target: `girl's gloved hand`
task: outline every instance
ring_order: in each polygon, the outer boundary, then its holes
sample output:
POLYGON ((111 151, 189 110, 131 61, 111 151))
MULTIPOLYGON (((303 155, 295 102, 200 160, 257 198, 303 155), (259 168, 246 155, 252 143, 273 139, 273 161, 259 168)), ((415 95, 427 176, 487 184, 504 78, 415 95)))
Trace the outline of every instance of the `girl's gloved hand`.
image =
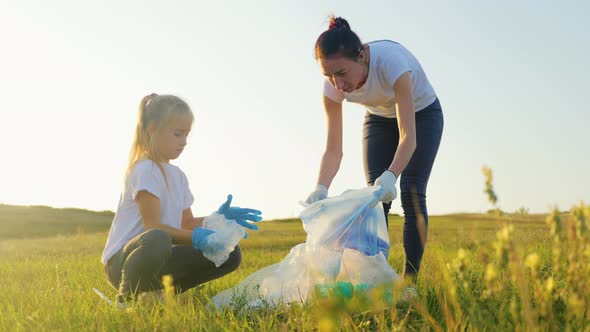
POLYGON ((208 236, 216 232, 213 232, 215 231, 200 227, 196 227, 193 231, 192 238, 192 247, 200 251, 204 251, 208 244, 208 236))
POLYGON ((221 205, 217 212, 222 215, 229 220, 233 220, 237 223, 243 227, 253 230, 258 230, 258 226, 253 224, 249 223, 249 221, 254 222, 258 222, 262 220, 261 211, 255 209, 235 207, 230 207, 233 197, 230 193, 227 198, 227 201, 221 205))

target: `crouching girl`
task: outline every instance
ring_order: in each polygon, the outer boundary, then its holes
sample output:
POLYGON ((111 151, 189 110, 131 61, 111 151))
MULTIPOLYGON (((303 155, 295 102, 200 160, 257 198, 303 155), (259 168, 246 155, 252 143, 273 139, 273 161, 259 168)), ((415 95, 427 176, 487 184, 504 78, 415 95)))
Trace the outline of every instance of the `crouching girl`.
MULTIPOLYGON (((123 303, 133 298, 139 293, 162 289, 162 276, 171 275, 176 293, 181 293, 200 284, 223 276, 237 269, 241 261, 241 250, 237 245, 225 263, 217 267, 203 255, 202 251, 208 244, 208 238, 214 232, 201 227, 206 217, 193 217, 191 206, 194 200, 186 176, 180 168, 169 163, 183 153, 193 122, 193 114, 187 103, 175 96, 152 94, 143 98, 140 104, 138 121, 124 183, 124 187, 102 256, 102 261, 108 281, 118 290, 117 303, 123 303)), ((257 226, 248 222, 257 222, 261 220, 261 211, 231 207, 231 194, 217 212, 245 227, 256 230, 257 226)))

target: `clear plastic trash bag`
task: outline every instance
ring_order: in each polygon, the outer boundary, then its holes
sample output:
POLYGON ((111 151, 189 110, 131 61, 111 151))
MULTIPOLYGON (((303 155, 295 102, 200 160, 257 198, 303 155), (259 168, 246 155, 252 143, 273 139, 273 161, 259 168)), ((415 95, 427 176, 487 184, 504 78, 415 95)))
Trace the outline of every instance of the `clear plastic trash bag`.
POLYGON ((371 205, 376 202, 382 190, 380 186, 373 186, 358 190, 347 190, 342 195, 325 199, 310 205, 299 215, 303 222, 303 226, 307 234, 306 244, 313 247, 344 248, 355 249, 367 255, 375 255, 381 251, 388 258, 390 246, 382 204, 377 204, 372 209, 371 205))
POLYGON ((208 229, 215 231, 215 232, 207 237, 207 244, 203 250, 203 255, 218 267, 228 260, 230 254, 235 248, 239 242, 246 234, 244 228, 232 220, 228 220, 222 215, 215 213, 204 219, 202 227, 208 229))
POLYGON ((306 302, 313 291, 313 288, 316 283, 326 283, 333 282, 337 277, 340 271, 342 251, 319 247, 312 251, 306 244, 299 244, 293 248, 287 257, 278 265, 273 273, 261 281, 259 289, 260 296, 272 304, 276 304, 279 302, 289 303, 294 302, 306 302))
POLYGON ((371 205, 376 202, 381 187, 369 187, 364 189, 347 191, 339 196, 325 199, 310 205, 300 214, 307 237, 306 242, 295 246, 281 262, 269 266, 252 274, 236 286, 221 292, 212 298, 213 302, 218 308, 227 307, 253 308, 263 305, 277 305, 281 303, 304 303, 311 298, 319 285, 327 285, 338 282, 348 282, 365 287, 373 287, 400 279, 387 262, 389 243, 382 204, 371 205))

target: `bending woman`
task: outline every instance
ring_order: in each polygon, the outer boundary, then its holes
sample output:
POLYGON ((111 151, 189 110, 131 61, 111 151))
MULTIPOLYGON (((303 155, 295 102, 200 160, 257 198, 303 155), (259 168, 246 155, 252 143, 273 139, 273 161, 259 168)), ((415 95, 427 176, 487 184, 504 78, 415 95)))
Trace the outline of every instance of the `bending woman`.
POLYGON ((401 203, 404 213, 404 225, 403 238, 406 260, 403 275, 414 281, 418 273, 425 246, 428 221, 426 201, 426 191, 429 178, 442 136, 443 126, 443 115, 440 103, 419 62, 405 47, 395 41, 383 40, 363 44, 344 18, 331 17, 329 28, 318 37, 315 47, 315 55, 325 79, 323 99, 328 125, 326 149, 322 159, 316 189, 308 196, 307 203, 311 203, 327 197, 329 187, 339 168, 343 154, 342 150, 342 102, 345 100, 363 105, 366 109, 363 132, 364 167, 367 185, 380 185, 385 189, 380 199, 383 203, 386 219, 392 202, 397 197, 396 184, 400 178, 401 203))

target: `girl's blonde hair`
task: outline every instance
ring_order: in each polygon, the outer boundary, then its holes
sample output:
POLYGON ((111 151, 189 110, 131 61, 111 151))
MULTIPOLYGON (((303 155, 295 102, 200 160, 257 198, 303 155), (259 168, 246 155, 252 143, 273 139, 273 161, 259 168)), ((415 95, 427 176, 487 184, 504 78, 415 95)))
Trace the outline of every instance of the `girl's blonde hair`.
POLYGON ((155 148, 155 142, 157 135, 152 134, 157 133, 174 119, 179 116, 188 116, 193 122, 194 116, 190 108, 187 103, 178 97, 171 95, 158 95, 153 93, 142 98, 139 106, 138 119, 134 137, 130 153, 128 166, 125 175, 126 179, 134 167, 140 161, 148 159, 154 161, 158 166, 166 180, 166 176, 162 166, 159 162, 162 158, 155 148), (156 127, 154 133, 149 133, 148 128, 153 123, 156 127))

